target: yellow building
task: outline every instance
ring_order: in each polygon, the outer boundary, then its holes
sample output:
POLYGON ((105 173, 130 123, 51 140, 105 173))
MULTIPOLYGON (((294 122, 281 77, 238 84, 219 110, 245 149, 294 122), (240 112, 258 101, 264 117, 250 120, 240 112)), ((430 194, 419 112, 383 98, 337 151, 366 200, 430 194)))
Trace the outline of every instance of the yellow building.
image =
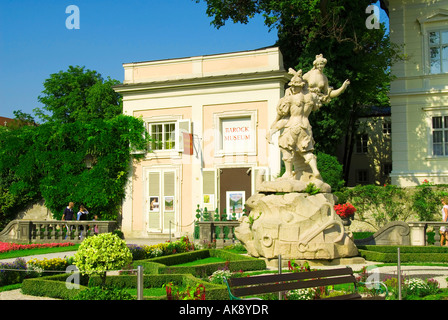
POLYGON ((241 215, 241 204, 254 193, 257 181, 278 175, 280 171, 280 153, 277 146, 269 145, 265 139, 268 128, 276 116, 276 105, 284 93, 284 88, 290 77, 284 69, 281 52, 275 47, 257 50, 195 57, 124 64, 124 83, 114 88, 123 95, 123 109, 125 114, 143 118, 147 127, 147 131, 155 141, 145 150, 135 151, 145 153, 145 160, 134 163, 127 187, 127 195, 123 204, 122 230, 127 237, 145 238, 167 234, 170 229, 177 235, 192 232, 197 206, 211 210, 218 208, 221 213, 226 209, 227 214, 235 210, 237 215, 241 215))
POLYGON ((412 186, 420 184, 424 179, 437 184, 448 183, 448 27, 448 2, 444 0, 391 0, 385 1, 389 12, 391 41, 403 45, 403 53, 407 55, 408 59, 393 66, 392 71, 396 78, 392 83, 390 92, 392 131, 392 156, 393 166, 391 175, 392 183, 401 186, 412 186))

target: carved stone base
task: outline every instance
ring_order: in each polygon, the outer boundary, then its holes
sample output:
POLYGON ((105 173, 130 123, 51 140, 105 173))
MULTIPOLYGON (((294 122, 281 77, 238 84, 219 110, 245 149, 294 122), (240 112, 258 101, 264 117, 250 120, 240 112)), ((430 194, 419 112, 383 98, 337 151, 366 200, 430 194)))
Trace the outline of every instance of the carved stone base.
POLYGON ((243 217, 240 226, 235 229, 236 236, 245 246, 249 254, 256 257, 263 257, 269 259, 275 258, 282 254, 282 259, 309 259, 328 260, 356 256, 358 251, 351 238, 346 234, 341 220, 334 210, 334 196, 329 193, 321 193, 314 195, 293 192, 282 195, 267 195, 259 193, 251 197, 246 201, 246 205, 252 209, 249 217, 243 217))
POLYGON ((281 192, 287 193, 296 192, 301 193, 305 191, 309 183, 313 183, 322 193, 331 193, 331 186, 321 180, 310 177, 304 178, 304 174, 300 180, 292 179, 284 179, 280 178, 273 181, 264 181, 258 188, 258 192, 263 193, 276 193, 281 192))

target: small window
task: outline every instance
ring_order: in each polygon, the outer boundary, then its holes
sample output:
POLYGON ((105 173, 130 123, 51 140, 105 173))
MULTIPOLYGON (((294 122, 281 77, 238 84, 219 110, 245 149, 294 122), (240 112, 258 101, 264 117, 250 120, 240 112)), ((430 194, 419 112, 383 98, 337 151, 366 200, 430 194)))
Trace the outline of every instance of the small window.
POLYGON ((360 154, 364 154, 368 152, 368 135, 366 134, 361 134, 356 136, 356 153, 360 154))
POLYGON ((175 149, 176 145, 176 126, 175 122, 169 122, 165 123, 149 123, 149 130, 152 140, 151 146, 152 150, 171 150, 175 149))
POLYGON ((387 121, 386 121, 384 122, 383 123, 383 134, 389 136, 391 135, 391 122, 387 121))
POLYGON ((432 143, 433 155, 438 156, 444 156, 448 155, 448 116, 437 116, 432 118, 432 143))
POLYGON ((430 70, 431 74, 444 73, 448 72, 448 30, 441 31, 437 31, 429 32, 429 39, 430 61, 430 70))
POLYGON ((369 182, 369 177, 368 170, 362 169, 364 170, 357 170, 356 173, 356 182, 360 184, 368 184, 369 182))
POLYGON ((389 163, 384 163, 382 166, 383 173, 382 171, 383 177, 389 177, 389 176, 392 171, 392 163, 387 162, 389 163))

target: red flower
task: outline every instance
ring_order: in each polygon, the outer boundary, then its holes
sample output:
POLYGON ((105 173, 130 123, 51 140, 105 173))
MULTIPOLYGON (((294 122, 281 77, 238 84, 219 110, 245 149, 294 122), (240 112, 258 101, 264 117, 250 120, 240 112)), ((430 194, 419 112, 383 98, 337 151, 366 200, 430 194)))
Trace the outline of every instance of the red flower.
POLYGON ((344 204, 339 204, 334 206, 334 209, 338 215, 342 218, 352 218, 354 215, 356 211, 356 209, 353 205, 348 202, 344 204))

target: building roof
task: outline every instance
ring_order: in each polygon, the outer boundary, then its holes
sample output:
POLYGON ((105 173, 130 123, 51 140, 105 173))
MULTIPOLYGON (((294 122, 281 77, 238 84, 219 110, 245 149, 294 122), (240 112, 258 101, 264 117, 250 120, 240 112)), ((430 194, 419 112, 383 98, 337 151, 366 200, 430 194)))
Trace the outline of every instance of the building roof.
POLYGON ((3 126, 7 126, 8 123, 10 123, 14 122, 14 119, 9 118, 0 116, 0 125, 3 126))

